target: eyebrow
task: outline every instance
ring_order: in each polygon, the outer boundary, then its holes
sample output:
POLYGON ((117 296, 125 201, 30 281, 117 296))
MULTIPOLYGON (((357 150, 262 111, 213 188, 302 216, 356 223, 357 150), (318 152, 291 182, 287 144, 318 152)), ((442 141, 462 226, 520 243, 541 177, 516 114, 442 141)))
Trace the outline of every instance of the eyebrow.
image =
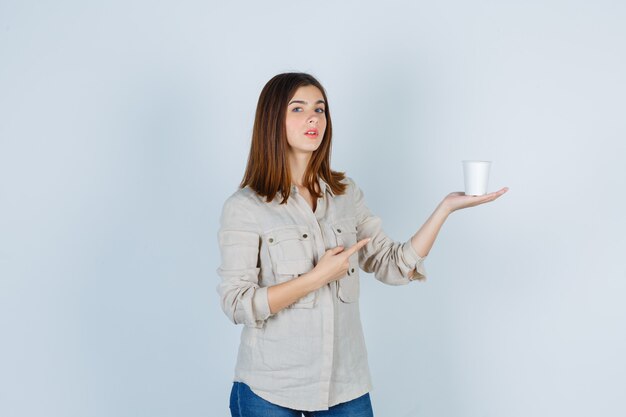
MULTIPOLYGON (((308 102, 303 100, 293 100, 288 104, 290 105, 294 103, 307 104, 308 104, 308 102)), ((321 100, 321 99, 317 101, 316 104, 321 103, 319 104, 325 104, 324 100, 321 100)))

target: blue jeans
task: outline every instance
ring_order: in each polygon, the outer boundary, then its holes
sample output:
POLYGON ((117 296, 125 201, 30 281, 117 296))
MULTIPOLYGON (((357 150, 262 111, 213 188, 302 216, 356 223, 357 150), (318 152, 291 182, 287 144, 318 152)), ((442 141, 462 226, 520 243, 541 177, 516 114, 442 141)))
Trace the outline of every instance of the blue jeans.
POLYGON ((373 417, 373 412, 370 400, 369 393, 353 400, 330 407, 328 410, 316 411, 300 411, 291 409, 276 405, 265 400, 254 393, 245 383, 239 382, 234 382, 231 392, 230 401, 230 408, 232 417, 301 417, 303 413, 305 417, 373 417))

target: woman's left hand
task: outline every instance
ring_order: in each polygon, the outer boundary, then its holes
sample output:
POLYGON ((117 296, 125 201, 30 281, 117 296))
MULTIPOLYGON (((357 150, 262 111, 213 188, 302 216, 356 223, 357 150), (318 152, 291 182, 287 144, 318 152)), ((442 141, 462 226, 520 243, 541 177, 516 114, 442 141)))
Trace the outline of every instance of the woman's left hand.
POLYGON ((441 203, 450 213, 460 209, 471 207, 493 201, 498 198, 509 190, 507 186, 498 191, 480 196, 476 196, 466 195, 462 192, 454 192, 447 195, 441 203))

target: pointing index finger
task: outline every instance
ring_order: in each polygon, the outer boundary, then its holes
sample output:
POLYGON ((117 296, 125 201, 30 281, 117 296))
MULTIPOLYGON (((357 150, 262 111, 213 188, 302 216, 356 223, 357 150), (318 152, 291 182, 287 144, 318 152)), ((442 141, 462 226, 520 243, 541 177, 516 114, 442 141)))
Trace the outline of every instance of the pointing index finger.
POLYGON ((350 256, 356 252, 368 243, 371 239, 372 238, 366 238, 361 240, 352 246, 346 251, 343 253, 346 253, 348 257, 350 256))

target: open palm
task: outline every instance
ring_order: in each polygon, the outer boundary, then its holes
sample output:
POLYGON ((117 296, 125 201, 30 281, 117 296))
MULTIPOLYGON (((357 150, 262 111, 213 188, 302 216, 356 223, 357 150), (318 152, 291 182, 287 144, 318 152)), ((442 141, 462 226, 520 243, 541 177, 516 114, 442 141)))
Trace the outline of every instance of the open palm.
POLYGON ((509 190, 507 186, 498 191, 480 196, 476 196, 466 195, 462 192, 454 192, 449 194, 444 198, 443 203, 451 212, 461 209, 475 206, 493 201, 498 198, 509 190))

